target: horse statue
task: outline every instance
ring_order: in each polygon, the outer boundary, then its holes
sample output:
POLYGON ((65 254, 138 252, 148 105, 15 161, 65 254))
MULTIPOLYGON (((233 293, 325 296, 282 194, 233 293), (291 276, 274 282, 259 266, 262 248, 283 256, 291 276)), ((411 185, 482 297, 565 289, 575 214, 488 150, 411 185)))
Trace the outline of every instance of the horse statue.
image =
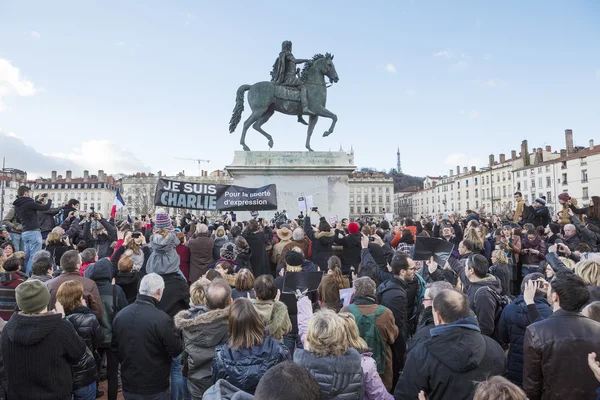
POLYGON ((241 120, 241 116, 244 109, 244 93, 248 90, 248 100, 252 113, 244 123, 240 143, 245 151, 250 151, 245 142, 247 130, 251 126, 269 140, 268 144, 271 149, 273 146, 273 137, 261 128, 266 123, 276 111, 284 114, 298 116, 309 115, 309 119, 307 132, 306 147, 309 151, 313 151, 310 145, 310 139, 319 116, 330 118, 332 122, 330 128, 324 132, 323 137, 329 136, 334 130, 337 120, 337 116, 326 108, 327 87, 325 80, 325 76, 329 77, 330 83, 337 83, 339 79, 333 61, 334 56, 327 53, 326 55, 316 54, 312 59, 304 65, 300 79, 305 83, 309 108, 312 114, 303 113, 299 89, 265 81, 256 83, 252 85, 244 84, 237 89, 236 102, 229 125, 229 130, 232 134, 241 120))

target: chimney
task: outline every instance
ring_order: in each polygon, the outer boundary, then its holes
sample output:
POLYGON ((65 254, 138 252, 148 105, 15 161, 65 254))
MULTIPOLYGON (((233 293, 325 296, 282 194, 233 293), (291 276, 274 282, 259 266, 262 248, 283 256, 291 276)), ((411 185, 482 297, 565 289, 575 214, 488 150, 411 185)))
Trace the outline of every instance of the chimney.
POLYGON ((525 166, 529 166, 530 164, 530 157, 528 149, 528 144, 527 140, 523 140, 521 146, 521 156, 523 159, 523 165, 525 166))
POLYGON ((88 170, 84 170, 83 173, 83 181, 86 182, 89 180, 89 172, 88 170))
POLYGON ((589 148, 590 150, 594 150, 594 141, 592 138, 589 142, 589 148))
POLYGON ((560 152, 560 157, 562 158, 567 156, 567 150, 563 149, 561 149, 560 152))
POLYGON ((57 180, 62 180, 63 179, 62 175, 58 175, 57 180))
POLYGON ((471 172, 475 173, 476 171, 476 167, 474 166, 471 167, 471 172))
POLYGON ((501 154, 499 155, 500 163, 505 163, 506 160, 505 155, 506 154, 501 154))
POLYGON ((66 182, 71 182, 72 175, 72 171, 68 170, 66 172, 66 182))
POLYGON ((456 174, 459 175, 460 175, 460 168, 458 165, 456 169, 456 174))
POLYGON ((516 150, 511 150, 511 158, 513 161, 516 160, 517 156, 516 154, 516 150))
POLYGON ((98 173, 98 180, 101 182, 103 182, 105 178, 104 173, 104 171, 103 170, 99 170, 98 173))
POLYGON ((546 152, 551 153, 552 151, 551 147, 550 145, 546 145, 545 150, 546 152))
POLYGON ((539 164, 543 162, 543 149, 541 148, 537 148, 534 157, 534 164, 539 164))
POLYGON ((574 153, 573 137, 573 133, 571 129, 566 129, 565 131, 565 135, 566 145, 567 155, 570 155, 574 153))
POLYGON ((490 167, 494 165, 495 163, 495 158, 494 154, 490 154, 489 157, 489 165, 490 167))
POLYGON ((57 179, 57 171, 51 171, 52 180, 54 183, 57 179))
POLYGON ((463 174, 467 174, 468 172, 468 168, 467 167, 463 167, 463 174))
POLYGON ((449 176, 453 176, 453 169, 450 169, 449 172, 449 176))

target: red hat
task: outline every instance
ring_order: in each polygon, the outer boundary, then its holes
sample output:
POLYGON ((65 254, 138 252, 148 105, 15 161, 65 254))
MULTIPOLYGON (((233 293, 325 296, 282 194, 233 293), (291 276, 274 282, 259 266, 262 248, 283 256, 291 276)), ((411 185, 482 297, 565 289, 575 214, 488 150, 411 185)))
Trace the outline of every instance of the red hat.
POLYGON ((351 234, 355 234, 359 233, 360 227, 359 229, 359 225, 355 222, 350 222, 348 226, 348 232, 351 234))
POLYGON ((558 195, 559 200, 565 201, 565 202, 570 200, 571 198, 568 193, 560 193, 562 194, 558 195))

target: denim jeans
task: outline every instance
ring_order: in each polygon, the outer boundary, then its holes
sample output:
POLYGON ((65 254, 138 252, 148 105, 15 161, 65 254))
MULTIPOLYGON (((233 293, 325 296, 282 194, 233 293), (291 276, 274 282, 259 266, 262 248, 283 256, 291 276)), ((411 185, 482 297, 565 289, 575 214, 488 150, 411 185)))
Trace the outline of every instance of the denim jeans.
POLYGON ((170 400, 170 388, 165 391, 160 393, 154 394, 139 394, 131 393, 123 391, 123 395, 125 400, 170 400))
POLYGON ((185 387, 183 395, 183 400, 192 400, 193 398, 190 390, 189 389, 189 383, 187 378, 185 377, 183 377, 183 383, 185 387))
POLYGON ((17 251, 24 251, 23 242, 20 233, 10 233, 11 239, 11 241, 15 249, 15 253, 17 251))
POLYGON ((96 382, 93 382, 93 383, 89 385, 79 389, 73 390, 72 395, 72 399, 75 400, 95 400, 96 398, 96 382))
POLYGON ((523 277, 531 273, 540 272, 541 272, 539 266, 533 265, 523 265, 521 268, 521 274, 523 277))
POLYGON ((284 336, 283 338, 284 344, 288 349, 290 353, 290 356, 293 360, 293 356, 296 348, 298 348, 302 349, 303 347, 302 342, 301 344, 300 335, 290 333, 285 335, 284 336))
POLYGON ((180 354, 179 356, 172 358, 171 371, 171 400, 183 400, 184 396, 187 389, 182 373, 182 365, 181 361, 182 355, 180 354))
POLYGON ((22 233, 21 237, 24 245, 24 249, 26 257, 26 271, 27 277, 31 275, 33 259, 34 254, 41 250, 42 246, 42 236, 39 230, 33 231, 27 231, 22 233))

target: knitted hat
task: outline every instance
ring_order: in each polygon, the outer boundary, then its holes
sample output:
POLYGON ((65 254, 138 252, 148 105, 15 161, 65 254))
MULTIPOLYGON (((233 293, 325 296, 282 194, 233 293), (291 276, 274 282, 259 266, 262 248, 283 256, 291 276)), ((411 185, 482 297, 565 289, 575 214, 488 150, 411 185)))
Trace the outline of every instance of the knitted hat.
POLYGON ((535 202, 536 202, 544 206, 546 205, 546 200, 545 200, 541 198, 536 198, 535 202))
POLYGON ((164 229, 169 230, 173 230, 174 228, 172 224, 171 220, 169 217, 166 213, 164 209, 160 208, 156 210, 155 223, 154 230, 164 229))
POLYGON ((352 222, 348 224, 348 232, 351 234, 355 234, 359 233, 360 229, 359 225, 355 222, 352 222))
POLYGON ((562 194, 558 195, 558 199, 566 202, 570 200, 571 198, 568 193, 560 193, 562 194))
POLYGON ((299 267, 303 265, 304 261, 303 256, 299 253, 295 251, 288 251, 285 255, 285 261, 288 266, 295 267, 299 267))
POLYGON ((235 247, 233 243, 226 243, 221 247, 220 252, 220 257, 224 259, 232 260, 235 258, 234 255, 234 251, 235 247))
POLYGON ((50 294, 44 283, 36 279, 30 279, 20 284, 15 291, 16 301, 19 308, 22 312, 30 314, 33 313, 38 313, 48 306, 50 298, 50 294))

